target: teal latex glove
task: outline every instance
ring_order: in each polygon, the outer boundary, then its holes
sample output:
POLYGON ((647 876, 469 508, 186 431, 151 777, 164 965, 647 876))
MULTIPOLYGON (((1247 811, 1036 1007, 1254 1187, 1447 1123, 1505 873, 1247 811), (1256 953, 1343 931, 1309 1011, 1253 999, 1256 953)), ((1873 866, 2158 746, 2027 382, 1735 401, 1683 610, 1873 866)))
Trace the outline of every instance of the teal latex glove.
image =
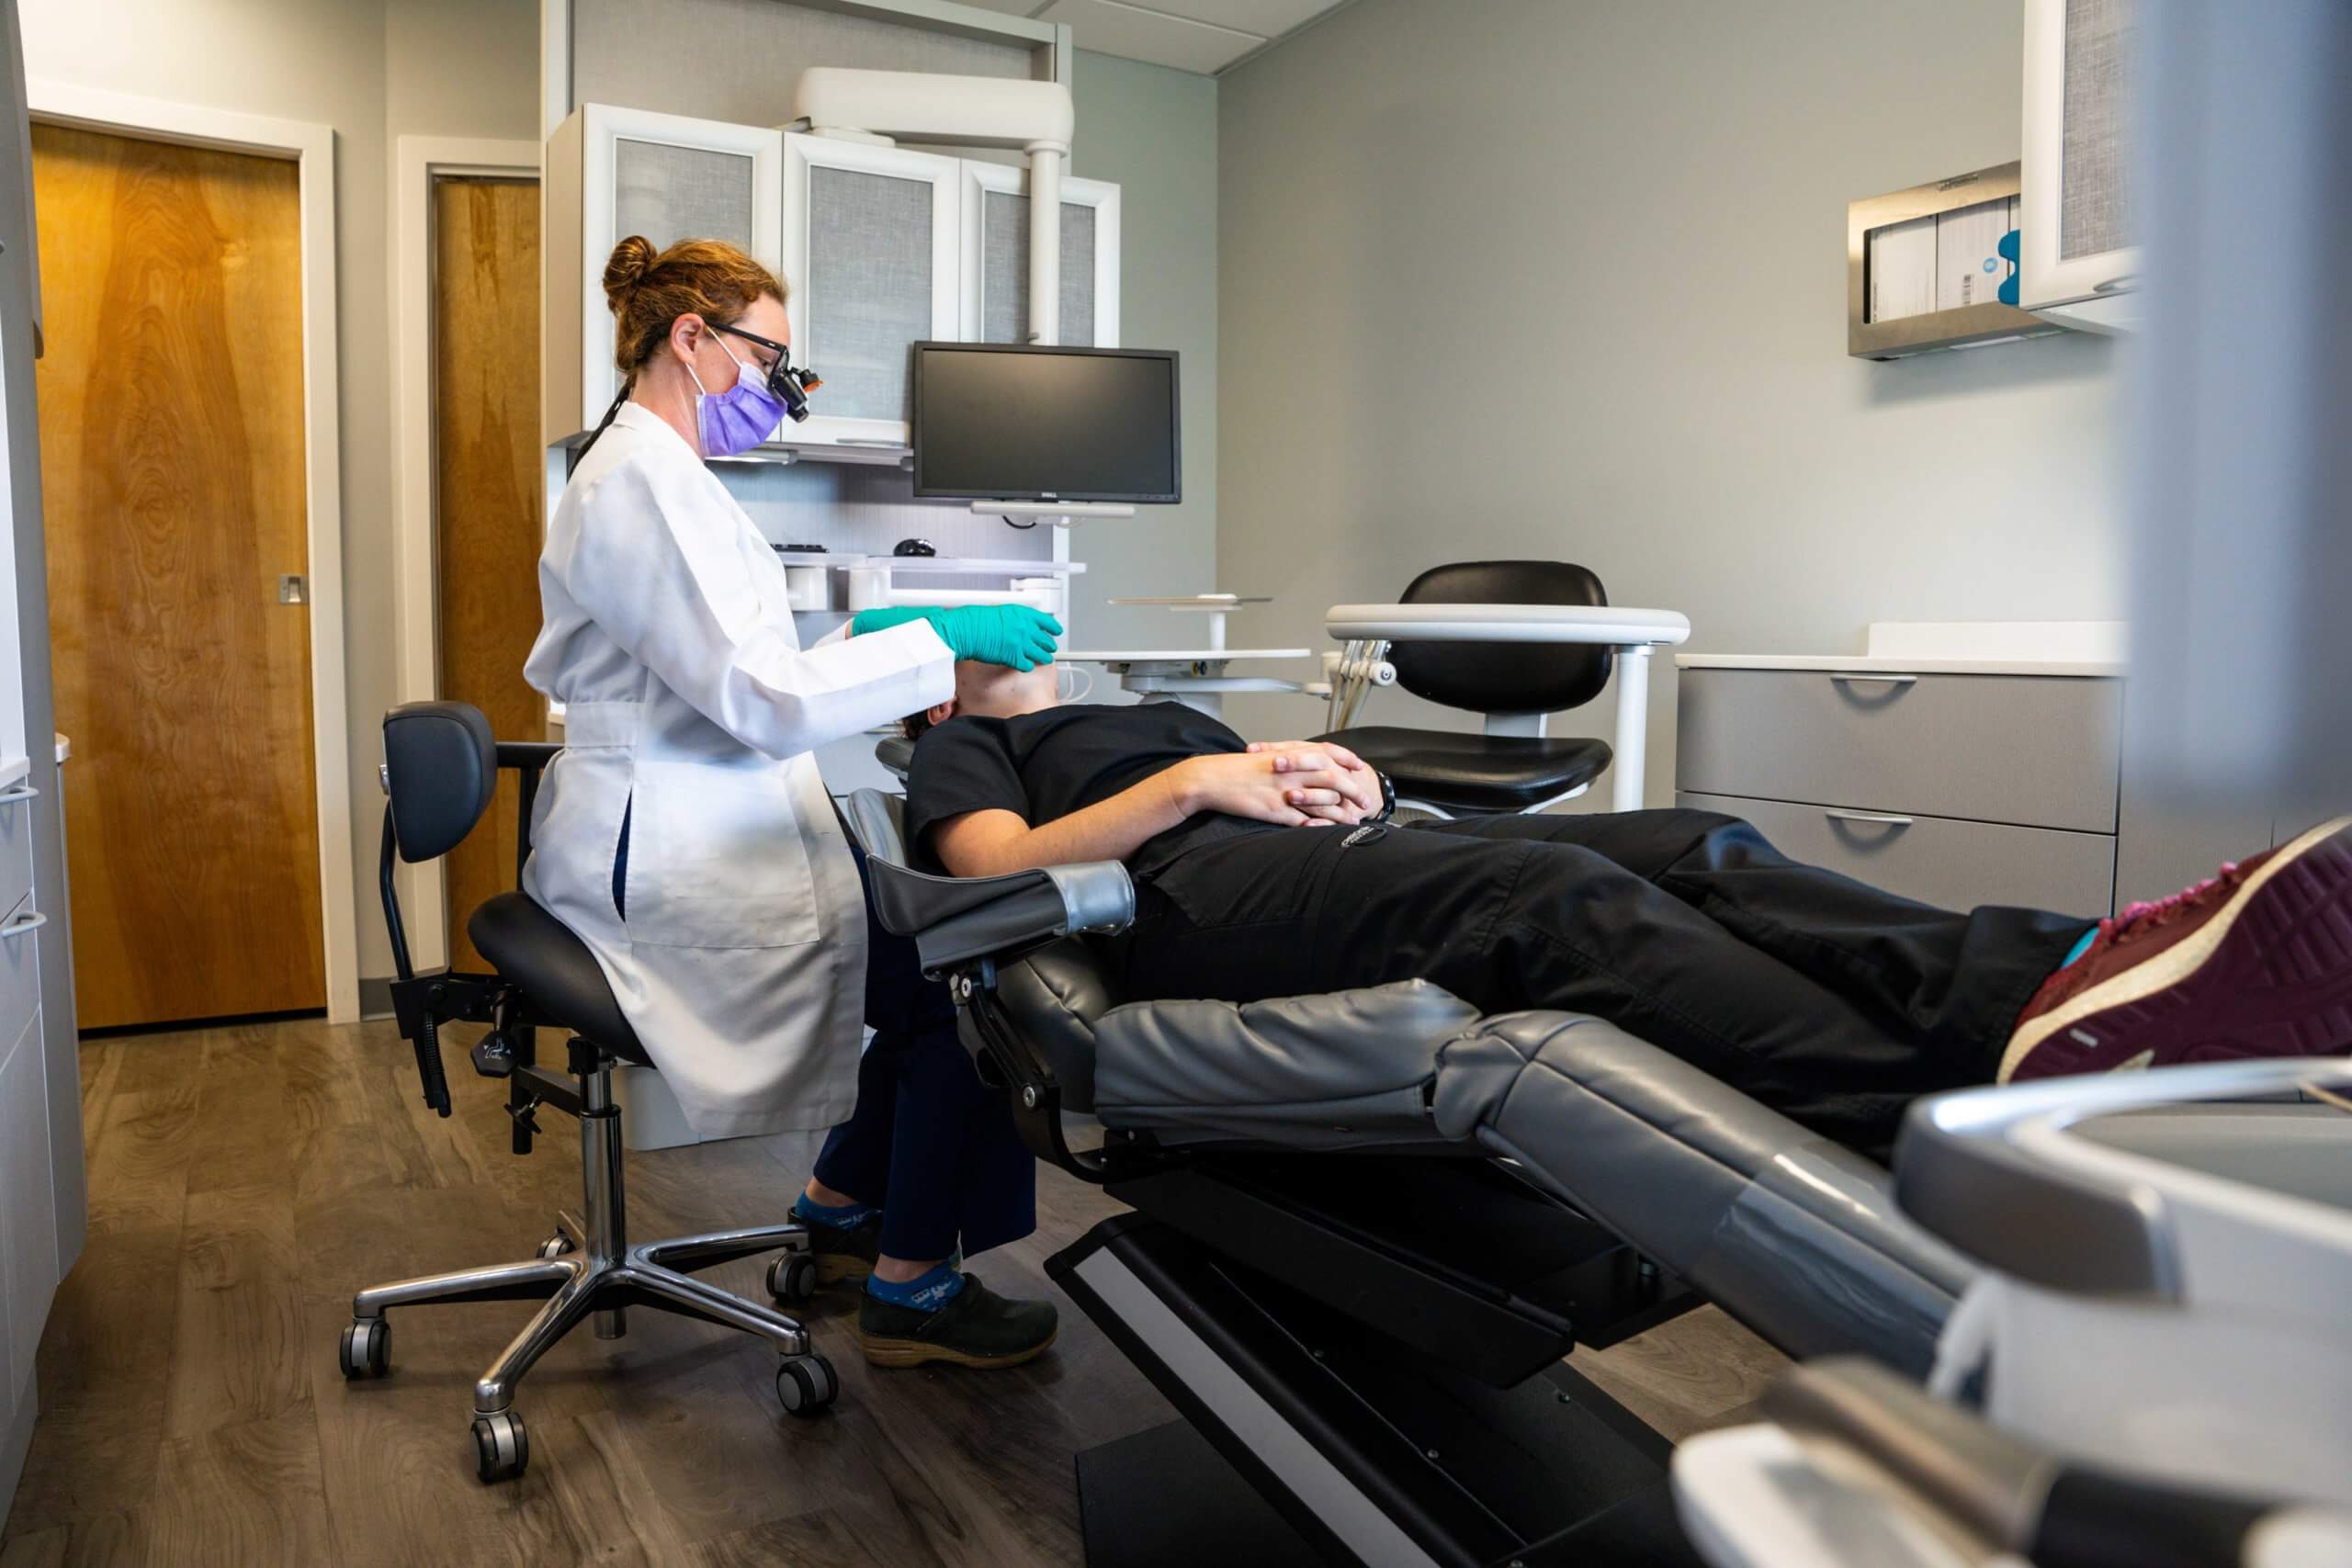
POLYGON ((865 635, 919 619, 928 621, 958 660, 999 664, 1025 671, 1054 661, 1055 638, 1063 631, 1057 618, 1023 604, 990 604, 946 607, 899 607, 860 611, 852 622, 852 635, 865 635))

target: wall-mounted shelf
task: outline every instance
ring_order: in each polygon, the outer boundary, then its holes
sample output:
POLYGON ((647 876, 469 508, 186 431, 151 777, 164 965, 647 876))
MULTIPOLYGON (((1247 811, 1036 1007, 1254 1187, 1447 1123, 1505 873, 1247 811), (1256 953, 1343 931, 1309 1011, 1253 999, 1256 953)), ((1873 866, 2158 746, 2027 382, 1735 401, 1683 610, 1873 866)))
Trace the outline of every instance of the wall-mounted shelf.
POLYGON ((2014 274, 2014 259, 2000 258, 1998 240, 2015 226, 2021 165, 2012 162, 1849 204, 1848 352, 1853 356, 1884 360, 1939 350, 1983 346, 2064 330, 1996 297, 1999 285, 2014 274))

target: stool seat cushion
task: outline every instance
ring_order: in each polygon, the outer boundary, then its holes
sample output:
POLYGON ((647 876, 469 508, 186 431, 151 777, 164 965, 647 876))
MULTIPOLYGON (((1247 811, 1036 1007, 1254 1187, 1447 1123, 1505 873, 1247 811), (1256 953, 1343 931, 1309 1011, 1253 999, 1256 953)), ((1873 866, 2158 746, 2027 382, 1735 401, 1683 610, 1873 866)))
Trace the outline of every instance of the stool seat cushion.
POLYGON ((586 945, 564 924, 526 895, 510 891, 492 896, 474 910, 466 929, 476 946, 500 974, 521 989, 533 1013, 602 1047, 609 1055, 644 1066, 650 1060, 615 998, 602 969, 586 945))

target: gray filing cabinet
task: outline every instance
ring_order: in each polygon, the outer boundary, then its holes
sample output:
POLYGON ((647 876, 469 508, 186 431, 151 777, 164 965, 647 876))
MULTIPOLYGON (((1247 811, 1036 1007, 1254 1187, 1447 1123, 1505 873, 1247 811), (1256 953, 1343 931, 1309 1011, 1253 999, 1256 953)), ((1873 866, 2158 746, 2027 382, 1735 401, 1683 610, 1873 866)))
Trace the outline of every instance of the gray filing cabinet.
POLYGON ((1744 817, 1785 853, 1944 908, 2006 903, 2095 917, 2114 908, 2123 682, 2098 677, 1818 668, 1683 667, 1679 676, 1677 799, 1682 806, 1744 817))

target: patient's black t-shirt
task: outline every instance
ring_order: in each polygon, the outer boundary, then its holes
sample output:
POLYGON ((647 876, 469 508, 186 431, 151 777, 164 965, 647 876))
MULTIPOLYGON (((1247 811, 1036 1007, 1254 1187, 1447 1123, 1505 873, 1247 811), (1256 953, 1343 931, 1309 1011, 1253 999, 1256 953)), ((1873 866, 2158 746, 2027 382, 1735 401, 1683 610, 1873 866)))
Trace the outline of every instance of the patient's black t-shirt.
MULTIPOLYGON (((1013 810, 1035 828, 1108 798, 1191 756, 1245 751, 1246 743, 1222 723, 1182 703, 1163 702, 1130 705, 1069 705, 1008 718, 960 715, 931 729, 916 744, 908 779, 906 828, 910 846, 926 864, 938 865, 928 834, 942 820, 981 808, 1013 810)), ((1139 874, 1153 871, 1203 842, 1252 831, 1280 831, 1276 825, 1205 812, 1152 838, 1128 860, 1139 874)))

